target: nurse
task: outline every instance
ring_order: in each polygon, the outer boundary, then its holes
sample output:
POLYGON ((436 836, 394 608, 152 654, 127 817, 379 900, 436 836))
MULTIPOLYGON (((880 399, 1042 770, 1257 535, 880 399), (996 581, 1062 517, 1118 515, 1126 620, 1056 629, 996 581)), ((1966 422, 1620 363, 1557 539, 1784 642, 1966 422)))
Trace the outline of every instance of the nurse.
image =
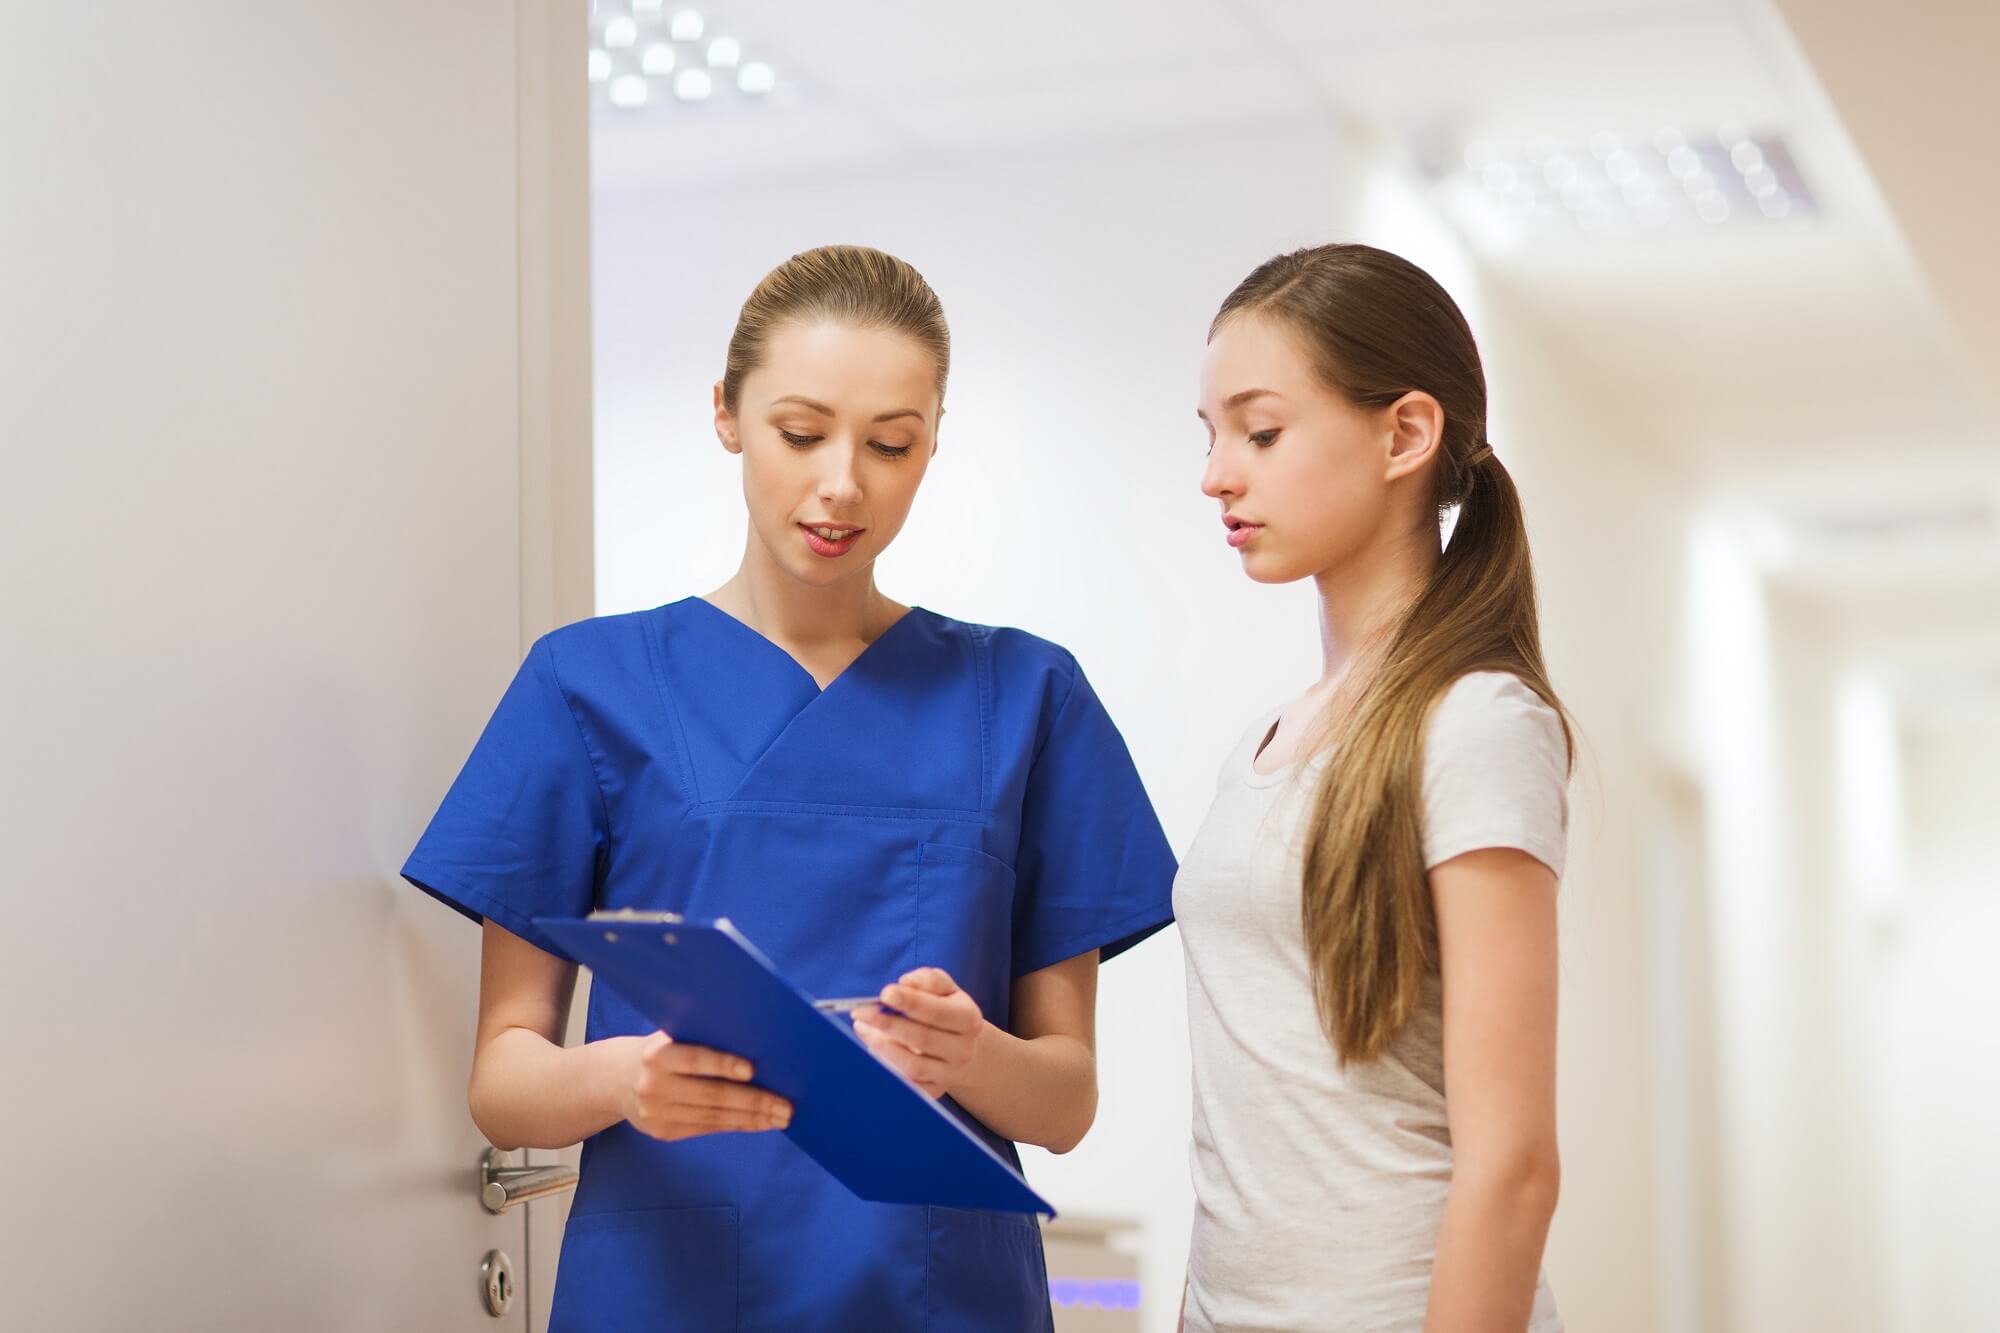
POLYGON ((862 1202, 780 1134, 791 1112, 735 1054, 673 1044, 605 986, 592 987, 585 1044, 561 1046, 577 968, 532 920, 621 907, 728 917, 798 985, 818 996, 881 995, 854 1020, 867 1045, 1018 1164, 1016 1141, 1070 1150, 1095 1116, 1094 1005, 1097 965, 1168 924, 1175 863, 1121 737, 1068 652, 1024 632, 973 625, 895 603, 875 587, 874 562, 899 532, 936 450, 950 342, 937 296, 910 265, 870 248, 828 247, 797 255, 765 277, 744 305, 713 400, 719 441, 741 460, 749 530, 741 567, 722 588, 652 610, 582 621, 537 641, 403 871, 409 881, 484 924, 480 1017, 469 1101, 476 1124, 499 1147, 585 1145, 554 1298, 552 1330, 1049 1329, 1052 1316, 1038 1228, 1028 1216, 862 1202))

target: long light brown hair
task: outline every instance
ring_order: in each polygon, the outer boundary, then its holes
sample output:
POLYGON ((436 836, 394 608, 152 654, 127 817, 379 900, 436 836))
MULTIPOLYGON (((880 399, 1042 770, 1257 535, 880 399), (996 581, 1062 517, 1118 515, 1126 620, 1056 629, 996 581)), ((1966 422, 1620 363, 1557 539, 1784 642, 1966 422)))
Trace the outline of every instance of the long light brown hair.
POLYGON ((1486 440, 1486 382, 1472 331, 1455 302, 1429 274, 1399 256, 1364 245, 1335 243, 1284 254, 1262 264, 1228 296, 1210 329, 1210 338, 1225 322, 1248 313, 1280 320, 1308 350, 1322 382, 1359 407, 1385 407, 1417 389, 1436 397, 1445 417, 1433 475, 1439 522, 1456 506, 1456 524, 1427 584, 1368 658, 1366 681, 1322 720, 1321 737, 1337 750, 1316 791, 1304 860, 1302 926, 1320 1021, 1341 1063, 1378 1058, 1414 1014, 1425 979, 1438 966, 1436 920, 1423 858, 1422 779, 1424 734, 1430 711, 1454 681, 1472 671, 1510 671, 1557 711, 1569 740, 1569 721, 1546 676, 1523 510, 1515 485, 1486 440))
POLYGON ((911 264, 879 250, 862 246, 832 245, 797 253, 765 275, 745 302, 729 344, 723 381, 724 406, 736 413, 743 379, 761 364, 769 339, 780 326, 794 322, 829 322, 896 331, 912 338, 934 356, 938 397, 943 397, 950 361, 950 336, 940 301, 928 283, 911 264))

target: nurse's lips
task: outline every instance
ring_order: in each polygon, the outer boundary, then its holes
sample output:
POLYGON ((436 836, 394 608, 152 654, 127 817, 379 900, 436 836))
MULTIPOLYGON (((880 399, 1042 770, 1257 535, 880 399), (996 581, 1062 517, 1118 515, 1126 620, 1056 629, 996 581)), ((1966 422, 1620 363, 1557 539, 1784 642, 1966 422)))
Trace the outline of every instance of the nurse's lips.
POLYGON ((1223 520, 1228 530, 1227 541, 1232 548, 1241 548, 1262 531, 1264 525, 1247 521, 1233 514, 1224 514, 1223 520))
POLYGON ((848 524, 829 523, 825 524, 814 524, 798 523, 798 527, 804 534, 809 548, 817 555, 829 558, 842 556, 852 549, 865 529, 848 524), (836 534, 832 540, 823 534, 836 534))

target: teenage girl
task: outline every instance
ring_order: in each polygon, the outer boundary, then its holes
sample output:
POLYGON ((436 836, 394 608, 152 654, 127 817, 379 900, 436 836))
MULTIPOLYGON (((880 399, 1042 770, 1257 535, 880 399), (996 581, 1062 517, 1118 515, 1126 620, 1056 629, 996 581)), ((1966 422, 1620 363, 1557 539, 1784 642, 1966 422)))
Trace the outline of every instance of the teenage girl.
POLYGON ((1445 290, 1412 263, 1366 245, 1328 245, 1280 256, 1259 267, 1230 294, 1210 328, 1198 407, 1211 443, 1203 484, 1250 579, 1316 582, 1323 671, 1297 698, 1256 718, 1223 765, 1215 801, 1177 877, 1173 899, 1185 945, 1195 1098, 1191 1165, 1198 1200, 1183 1312, 1188 1330, 1559 1330, 1560 1322, 1539 1266, 1558 1191, 1555 1096, 1558 882, 1564 862, 1570 729, 1544 669, 1526 534, 1517 489, 1487 440, 1485 379, 1470 327, 1445 290))

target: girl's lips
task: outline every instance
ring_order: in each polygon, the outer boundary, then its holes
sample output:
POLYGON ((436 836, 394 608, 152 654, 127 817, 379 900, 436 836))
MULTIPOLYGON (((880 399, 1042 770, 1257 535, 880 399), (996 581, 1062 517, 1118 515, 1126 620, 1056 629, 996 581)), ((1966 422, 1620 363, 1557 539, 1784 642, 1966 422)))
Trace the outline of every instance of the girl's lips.
POLYGON ((829 541, 811 528, 804 524, 798 524, 799 529, 803 533, 809 548, 817 555, 827 558, 836 558, 845 554, 853 548, 864 530, 854 529, 847 532, 837 541, 829 541))
POLYGON ((1240 548, 1262 531, 1263 524, 1243 524, 1232 529, 1228 532, 1226 540, 1232 548, 1240 548))

